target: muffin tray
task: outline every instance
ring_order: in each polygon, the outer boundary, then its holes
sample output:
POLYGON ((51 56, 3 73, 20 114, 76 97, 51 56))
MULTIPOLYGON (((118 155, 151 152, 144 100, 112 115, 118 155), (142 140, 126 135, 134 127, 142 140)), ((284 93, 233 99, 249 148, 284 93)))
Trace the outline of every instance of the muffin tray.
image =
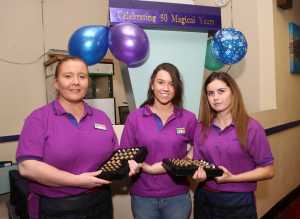
POLYGON ((131 147, 133 148, 128 148, 120 149, 116 150, 110 158, 109 160, 108 160, 99 167, 98 170, 102 170, 102 171, 97 177, 102 179, 111 180, 120 180, 124 178, 128 177, 129 169, 128 159, 129 160, 134 160, 138 163, 140 163, 144 161, 146 157, 147 153, 147 148, 143 147, 131 147))
POLYGON ((221 176, 223 174, 223 170, 208 162, 203 160, 180 159, 164 159, 163 162, 163 167, 169 172, 173 175, 178 176, 190 176, 194 174, 196 170, 200 167, 202 167, 206 173, 207 177, 207 179, 212 179, 215 177, 221 176))

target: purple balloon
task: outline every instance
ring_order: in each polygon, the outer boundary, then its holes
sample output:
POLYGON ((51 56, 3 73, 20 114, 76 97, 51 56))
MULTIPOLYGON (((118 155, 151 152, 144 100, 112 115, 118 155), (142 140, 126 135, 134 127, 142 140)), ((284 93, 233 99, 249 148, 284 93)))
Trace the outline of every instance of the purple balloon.
POLYGON ((147 58, 148 53, 149 49, 149 41, 147 36, 143 29, 136 25, 131 23, 120 23, 110 28, 109 37, 109 47, 114 56, 118 59, 122 61, 131 67, 136 67, 143 63, 147 58))

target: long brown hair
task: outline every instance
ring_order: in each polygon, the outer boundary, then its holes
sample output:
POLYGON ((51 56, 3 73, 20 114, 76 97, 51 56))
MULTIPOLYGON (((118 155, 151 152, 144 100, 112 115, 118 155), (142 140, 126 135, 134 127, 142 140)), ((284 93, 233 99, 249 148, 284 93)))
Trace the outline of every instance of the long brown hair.
POLYGON ((203 140, 207 137, 208 130, 211 126, 214 119, 216 118, 217 112, 213 110, 209 104, 207 94, 207 87, 212 81, 217 80, 223 81, 226 85, 230 88, 232 95, 230 110, 232 117, 233 121, 237 131, 237 135, 242 148, 247 149, 247 130, 248 126, 249 116, 245 108, 240 90, 237 84, 233 78, 228 74, 224 72, 212 72, 209 76, 205 81, 202 90, 201 103, 200 120, 203 126, 202 132, 203 140))
POLYGON ((183 86, 179 71, 176 66, 170 63, 162 63, 155 68, 151 76, 150 83, 149 81, 149 86, 146 101, 140 106, 150 105, 151 107, 154 103, 155 98, 154 97, 154 93, 151 87, 153 84, 157 74, 160 70, 164 70, 168 72, 170 75, 174 87, 175 93, 173 100, 172 98, 172 103, 173 105, 178 107, 182 107, 183 86))

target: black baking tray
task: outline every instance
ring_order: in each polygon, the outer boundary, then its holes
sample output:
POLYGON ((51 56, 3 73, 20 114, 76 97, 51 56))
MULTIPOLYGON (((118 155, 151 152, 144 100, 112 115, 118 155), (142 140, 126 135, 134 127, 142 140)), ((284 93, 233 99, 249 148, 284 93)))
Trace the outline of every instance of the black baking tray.
POLYGON ((221 176, 223 174, 223 170, 203 160, 199 160, 181 159, 164 159, 162 164, 165 169, 173 175, 176 176, 192 176, 195 172, 200 166, 205 170, 207 177, 207 179, 212 179, 215 177, 221 176))
POLYGON ((135 147, 119 149, 114 152, 111 157, 98 168, 98 170, 102 170, 102 171, 97 177, 102 179, 111 180, 119 180, 123 179, 127 177, 130 169, 129 168, 128 160, 134 160, 138 163, 142 163, 145 159, 147 155, 148 152, 146 147, 135 147))

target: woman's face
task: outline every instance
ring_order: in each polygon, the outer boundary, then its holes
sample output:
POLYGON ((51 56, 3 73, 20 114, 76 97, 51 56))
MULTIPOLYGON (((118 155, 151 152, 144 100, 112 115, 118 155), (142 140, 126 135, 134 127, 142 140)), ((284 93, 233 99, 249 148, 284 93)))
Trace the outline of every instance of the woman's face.
POLYGON ((207 85, 206 89, 208 101, 211 108, 218 113, 225 112, 229 112, 232 100, 232 94, 231 90, 223 81, 216 79, 207 85))
POLYGON ((152 85, 151 84, 151 88, 153 92, 155 101, 154 104, 156 103, 160 103, 161 104, 166 105, 172 102, 173 97, 174 99, 175 94, 175 90, 172 79, 169 73, 170 72, 168 72, 164 70, 159 70, 157 73, 152 85))
POLYGON ((60 70, 55 80, 54 85, 58 92, 58 98, 69 102, 81 102, 85 96, 87 92, 89 82, 88 71, 87 66, 82 62, 78 60, 70 60, 60 65, 60 70))

